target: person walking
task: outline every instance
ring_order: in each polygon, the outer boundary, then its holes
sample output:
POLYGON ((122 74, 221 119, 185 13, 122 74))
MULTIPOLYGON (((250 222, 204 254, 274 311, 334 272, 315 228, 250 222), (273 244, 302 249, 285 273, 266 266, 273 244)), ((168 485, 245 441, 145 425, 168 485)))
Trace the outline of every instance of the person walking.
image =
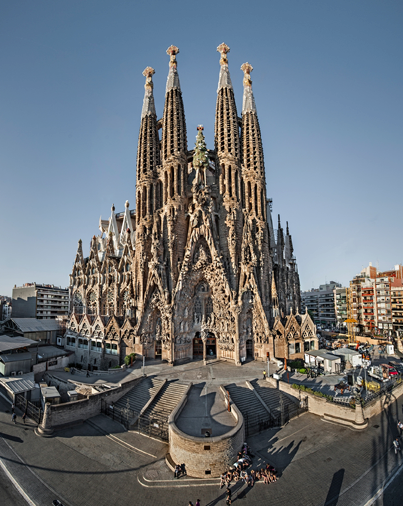
POLYGON ((267 373, 266 370, 263 370, 263 380, 267 379, 266 378, 267 373))
POLYGON ((15 425, 16 423, 16 419, 17 417, 15 413, 13 413, 12 416, 12 421, 15 425))
POLYGON ((193 506, 193 504, 190 500, 189 502, 189 505, 187 506, 193 506))
POLYGON ((395 452, 396 456, 397 454, 401 449, 400 445, 399 440, 397 437, 393 442, 395 452))
POLYGON ((402 435, 403 427, 403 423, 400 421, 397 422, 397 428, 398 426, 400 436, 402 435))
POLYGON ((11 410, 13 414, 15 411, 15 402, 13 402, 12 405, 11 410))
POLYGON ((25 424, 26 416, 27 416, 25 411, 22 416, 23 423, 25 424))
POLYGON ((200 501, 198 498, 195 504, 195 506, 202 506, 200 505, 200 501))

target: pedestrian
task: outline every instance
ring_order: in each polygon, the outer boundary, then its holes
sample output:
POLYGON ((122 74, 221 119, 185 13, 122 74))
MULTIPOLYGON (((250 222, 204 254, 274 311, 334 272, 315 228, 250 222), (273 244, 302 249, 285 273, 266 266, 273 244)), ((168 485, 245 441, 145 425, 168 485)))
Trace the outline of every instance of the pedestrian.
POLYGON ((396 454, 401 450, 400 443, 399 444, 399 440, 397 437, 393 442, 395 453, 396 454))
POLYGON ((13 402, 12 405, 11 410, 13 414, 15 411, 15 402, 13 402))
POLYGON ((265 369, 264 371, 263 369, 263 380, 267 379, 266 378, 266 374, 267 374, 265 369))
POLYGON ((198 498, 195 504, 195 506, 202 506, 200 505, 200 501, 198 498))
POLYGON ((16 419, 17 417, 15 413, 13 413, 12 416, 12 421, 15 425, 16 423, 16 419))
POLYGON ((22 416, 23 423, 25 424, 26 416, 27 416, 25 411, 24 414, 22 416))
POLYGON ((88 368, 87 370, 86 377, 89 377, 90 375, 88 368))
POLYGON ((180 467, 178 463, 175 467, 174 474, 174 478, 178 478, 179 477, 180 467))
POLYGON ((187 506, 193 506, 193 504, 190 500, 189 502, 189 505, 187 506))
POLYGON ((231 505, 231 499, 232 493, 230 488, 228 487, 226 491, 226 503, 227 505, 231 505))
POLYGON ((402 434, 403 428, 403 423, 399 421, 398 420, 397 426, 400 432, 399 431, 401 437, 402 434))

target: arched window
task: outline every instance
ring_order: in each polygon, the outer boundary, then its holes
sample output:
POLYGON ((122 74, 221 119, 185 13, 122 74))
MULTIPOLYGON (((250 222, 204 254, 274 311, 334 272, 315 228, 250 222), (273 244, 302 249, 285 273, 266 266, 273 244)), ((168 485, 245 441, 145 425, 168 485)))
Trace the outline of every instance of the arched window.
POLYGON ((177 170, 177 193, 180 197, 181 193, 181 169, 180 165, 178 165, 177 170))
POLYGON ((228 177, 229 191, 229 195, 231 198, 233 194, 232 187, 232 168, 230 165, 228 169, 229 171, 228 177))

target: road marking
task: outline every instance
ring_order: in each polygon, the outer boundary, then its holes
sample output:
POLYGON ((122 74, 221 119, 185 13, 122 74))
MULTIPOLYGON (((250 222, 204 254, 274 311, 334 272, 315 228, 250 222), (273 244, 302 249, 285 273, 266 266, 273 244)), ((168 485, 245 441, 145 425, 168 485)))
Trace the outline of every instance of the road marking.
POLYGON ((31 506, 37 506, 30 498, 25 492, 12 475, 8 470, 1 458, 0 459, 0 465, 7 476, 17 490, 26 502, 31 506))
POLYGON ((135 451, 145 454, 154 458, 158 458, 157 456, 144 451, 138 448, 137 448, 121 439, 111 434, 112 435, 106 435, 107 438, 113 441, 114 441, 124 447, 127 447, 135 451))

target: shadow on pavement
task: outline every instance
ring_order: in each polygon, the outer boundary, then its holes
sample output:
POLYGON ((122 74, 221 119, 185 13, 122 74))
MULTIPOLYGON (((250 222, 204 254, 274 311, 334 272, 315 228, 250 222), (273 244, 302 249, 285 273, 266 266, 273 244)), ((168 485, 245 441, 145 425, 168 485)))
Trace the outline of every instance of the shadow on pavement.
POLYGON ((325 501, 324 506, 335 506, 337 505, 344 477, 345 469, 341 469, 334 473, 330 487, 325 501))
POLYGON ((8 439, 8 440, 20 443, 23 443, 23 440, 19 437, 13 436, 9 434, 3 433, 0 432, 0 437, 4 439, 8 439))

